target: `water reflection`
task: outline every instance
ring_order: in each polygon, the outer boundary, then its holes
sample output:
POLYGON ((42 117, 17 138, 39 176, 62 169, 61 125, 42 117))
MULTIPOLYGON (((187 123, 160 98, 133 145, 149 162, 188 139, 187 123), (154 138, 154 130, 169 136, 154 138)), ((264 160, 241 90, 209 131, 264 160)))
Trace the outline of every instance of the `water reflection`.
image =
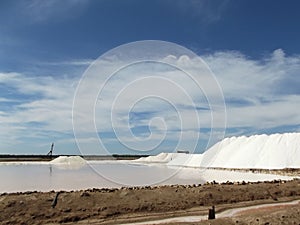
POLYGON ((50 163, 49 168, 49 173, 50 171, 49 175, 52 176, 52 165, 50 163))
MULTIPOLYGON (((151 181, 155 178, 161 179, 173 172, 174 171, 164 166, 154 166, 130 165, 122 163, 100 163, 91 163, 79 166, 61 165, 55 165, 47 163, 7 164, 0 164, 0 193, 6 192, 32 191, 37 190, 41 191, 62 190, 75 190, 91 188, 116 187, 140 185, 152 185, 151 181)), ((180 183, 186 183, 195 182, 197 179, 194 179, 187 181, 186 177, 180 178, 176 177, 172 177, 172 179, 162 181, 161 184, 180 183)))
POLYGON ((156 185, 179 184, 202 184, 208 181, 216 180, 217 182, 236 181, 258 181, 280 179, 292 179, 292 177, 287 178, 283 176, 267 174, 259 174, 219 170, 203 170, 191 168, 179 168, 170 167, 160 164, 135 164, 116 161, 91 162, 77 167, 67 165, 59 165, 47 163, 0 163, 0 193, 7 192, 33 191, 70 190, 76 190, 92 188, 112 187, 116 188, 124 186, 137 186, 156 185))

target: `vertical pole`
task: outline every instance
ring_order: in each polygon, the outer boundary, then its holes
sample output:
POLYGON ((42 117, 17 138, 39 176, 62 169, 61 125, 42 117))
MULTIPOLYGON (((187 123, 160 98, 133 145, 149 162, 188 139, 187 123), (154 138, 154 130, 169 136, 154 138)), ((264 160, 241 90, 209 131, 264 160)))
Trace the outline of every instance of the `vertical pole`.
POLYGON ((215 206, 212 206, 212 209, 209 209, 208 219, 211 220, 211 219, 215 219, 215 206))
POLYGON ((52 157, 53 150, 54 148, 54 143, 52 143, 51 146, 50 150, 47 155, 52 157))
POLYGON ((50 153, 51 157, 52 156, 54 145, 54 143, 52 143, 50 153))

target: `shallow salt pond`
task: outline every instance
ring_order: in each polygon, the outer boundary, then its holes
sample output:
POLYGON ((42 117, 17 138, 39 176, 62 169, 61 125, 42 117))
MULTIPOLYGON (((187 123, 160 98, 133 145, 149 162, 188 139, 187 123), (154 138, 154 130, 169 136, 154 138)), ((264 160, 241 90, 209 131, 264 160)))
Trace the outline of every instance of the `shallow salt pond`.
POLYGON ((167 184, 178 183, 182 184, 191 183, 203 183, 202 179, 197 178, 185 177, 180 178, 176 176, 177 168, 170 168, 160 165, 150 165, 134 164, 122 162, 108 161, 102 161, 98 162, 89 162, 84 165, 54 164, 42 162, 40 163, 35 162, 27 163, 0 163, 0 192, 13 192, 35 190, 43 191, 56 190, 74 190, 92 188, 134 186, 139 186, 161 184, 167 184))
POLYGON ((48 162, 32 162, 0 163, 0 193, 6 192, 35 191, 66 190, 77 190, 91 188, 134 186, 160 185, 173 184, 202 184, 208 181, 226 182, 227 181, 258 181, 280 179, 293 179, 289 177, 267 174, 258 174, 218 170, 206 170, 193 168, 173 167, 169 167, 163 164, 151 163, 146 164, 140 163, 134 163, 130 161, 87 161, 87 164, 52 164, 48 162))

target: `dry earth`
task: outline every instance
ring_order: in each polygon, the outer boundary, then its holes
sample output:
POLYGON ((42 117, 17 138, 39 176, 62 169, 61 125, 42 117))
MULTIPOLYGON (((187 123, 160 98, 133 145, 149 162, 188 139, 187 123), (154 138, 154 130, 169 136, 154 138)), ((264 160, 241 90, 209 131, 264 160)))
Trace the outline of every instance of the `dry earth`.
MULTIPOLYGON (((54 208, 51 206, 57 193, 53 192, 41 193, 43 192, 33 192, 6 194, 0 194, 0 224, 59 224, 63 223, 96 224, 119 224, 125 222, 130 222, 178 216, 195 215, 207 214, 207 210, 215 204, 217 212, 230 208, 266 203, 270 203, 300 199, 300 180, 296 180, 286 182, 282 181, 247 183, 228 183, 218 184, 214 183, 202 185, 180 185, 126 188, 116 189, 91 189, 83 191, 65 192, 60 192, 57 199, 57 203, 54 208)), ((299 207, 272 208, 267 211, 258 210, 226 219, 219 219, 202 222, 205 224, 300 224, 300 220, 299 207)))

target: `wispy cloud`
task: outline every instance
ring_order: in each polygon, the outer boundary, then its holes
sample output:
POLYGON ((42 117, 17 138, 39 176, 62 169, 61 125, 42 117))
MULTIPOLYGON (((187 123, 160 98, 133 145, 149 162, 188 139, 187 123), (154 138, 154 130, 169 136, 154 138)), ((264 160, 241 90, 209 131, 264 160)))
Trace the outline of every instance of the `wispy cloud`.
MULTIPOLYGON (((159 65, 141 64, 135 67, 120 71, 112 79, 108 81, 97 99, 91 99, 99 90, 104 81, 101 72, 92 80, 79 102, 83 107, 91 100, 95 105, 95 111, 84 113, 78 117, 80 126, 81 139, 87 143, 90 149, 99 143, 96 137, 92 135, 96 125, 98 133, 105 143, 113 146, 117 141, 113 133, 117 130, 121 139, 127 143, 142 147, 142 143, 148 140, 150 145, 157 143, 163 137, 171 143, 182 134, 186 144, 200 132, 200 139, 208 138, 211 126, 211 108, 205 97, 193 83, 184 75, 178 71, 159 65), (132 106, 132 101, 140 94, 152 93, 162 96, 166 99, 153 97, 142 99, 132 106), (195 124, 195 111, 200 122, 200 131, 195 124), (184 91, 194 100, 195 105, 191 105, 187 98, 184 91), (115 118, 114 124, 111 120, 112 111, 115 118), (95 119, 91 127, 89 122, 95 119), (126 87, 130 87, 129 91, 125 91, 126 87), (182 119, 184 120, 184 126, 181 125, 182 119), (137 143, 138 138, 143 141, 137 143)), ((217 52, 202 57, 208 64, 214 73, 223 91, 227 107, 227 135, 236 135, 254 133, 266 129, 271 130, 281 126, 300 126, 300 116, 298 112, 300 104, 299 81, 300 63, 300 56, 286 56, 283 50, 278 49, 271 54, 260 59, 250 59, 238 52, 217 52)), ((0 99, 0 138, 1 149, 16 145, 21 146, 28 139, 34 139, 39 145, 45 142, 47 135, 56 137, 60 143, 68 144, 72 135, 72 105, 79 77, 73 78, 30 76, 20 73, 0 73, 0 86, 2 95, 0 99)), ((196 62, 186 56, 182 57, 169 56, 166 60, 171 60, 179 66, 188 65, 196 72, 202 69, 196 62)), ((216 122, 216 130, 221 129, 223 124, 216 122)), ((207 94, 214 96, 214 89, 207 94)), ((74 61, 75 62, 90 62, 90 60, 74 61)), ((216 114, 221 113, 216 106, 216 114)))
POLYGON ((299 90, 295 88, 293 84, 299 84, 300 78, 298 75, 300 70, 300 56, 285 56, 283 49, 277 49, 270 55, 258 60, 252 60, 241 54, 236 52, 220 52, 204 57, 205 60, 216 74, 224 92, 225 99, 228 100, 227 108, 228 118, 228 127, 251 127, 259 129, 274 127, 284 125, 300 125, 300 118, 297 112, 300 102, 299 90), (240 99, 240 104, 230 104, 230 101, 236 98, 240 99))
POLYGON ((96 59, 84 59, 82 60, 78 60, 64 61, 56 62, 58 61, 50 62, 38 62, 42 65, 59 66, 88 66, 92 64, 95 60, 96 59))
POLYGON ((36 0, 24 0, 19 6, 24 14, 30 17, 32 22, 41 23, 49 20, 54 21, 64 19, 71 18, 77 15, 81 12, 88 6, 89 0, 66 0, 62 1, 58 0, 50 0, 46 1, 36 0))
POLYGON ((3 97, 4 102, 0 102, 0 104, 2 113, 0 114, 1 120, 0 132, 1 134, 1 149, 5 150, 13 148, 16 144, 21 146, 26 144, 26 139, 34 139, 32 149, 34 149, 34 145, 38 144, 39 140, 46 138, 51 139, 53 138, 53 133, 58 133, 55 135, 57 139, 61 138, 66 134, 72 133, 72 125, 71 121, 72 115, 72 98, 75 87, 72 87, 72 80, 60 79, 49 77, 31 77, 18 73, 0 73, 0 83, 1 93, 10 95, 9 99, 3 97), (5 107, 1 104, 7 104, 11 107, 5 107))
POLYGON ((230 0, 220 0, 215 1, 205 0, 192 0, 182 1, 178 0, 180 1, 169 1, 169 5, 173 5, 174 9, 178 12, 193 17, 203 24, 209 24, 214 23, 220 20, 225 12, 229 4, 230 4, 230 0))

